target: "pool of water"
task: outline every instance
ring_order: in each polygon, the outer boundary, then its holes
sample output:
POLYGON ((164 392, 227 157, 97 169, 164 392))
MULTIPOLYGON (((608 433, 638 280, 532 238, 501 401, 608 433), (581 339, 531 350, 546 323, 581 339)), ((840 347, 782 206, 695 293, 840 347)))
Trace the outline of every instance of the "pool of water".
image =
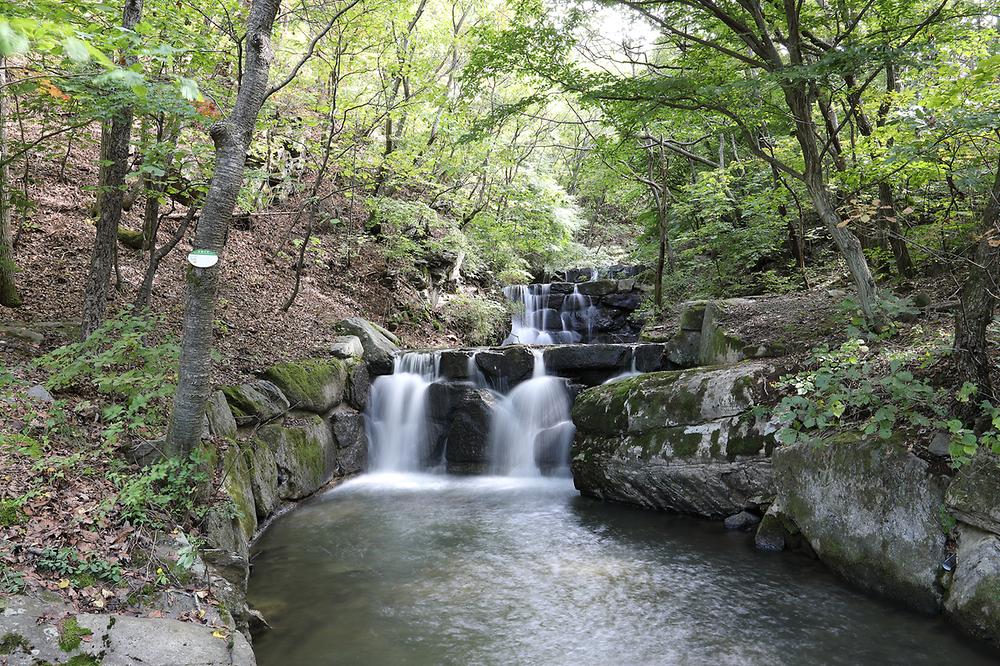
POLYGON ((907 664, 994 664, 998 658, 950 629, 944 622, 883 603, 844 586, 817 563, 797 555, 756 553, 747 534, 726 532, 720 524, 602 503, 578 496, 568 479, 467 478, 411 474, 364 476, 333 489, 274 522, 255 546, 249 603, 262 611, 271 627, 254 638, 259 666, 330 664, 488 665, 533 664, 907 664))

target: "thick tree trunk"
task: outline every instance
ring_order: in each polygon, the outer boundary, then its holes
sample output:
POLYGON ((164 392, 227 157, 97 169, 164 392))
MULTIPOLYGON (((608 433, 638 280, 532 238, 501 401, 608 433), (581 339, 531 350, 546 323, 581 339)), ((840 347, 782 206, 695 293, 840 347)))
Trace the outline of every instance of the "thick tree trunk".
POLYGON ((983 213, 981 234, 974 258, 974 265, 969 273, 962 290, 960 307, 956 313, 954 351, 965 380, 976 384, 982 397, 996 399, 992 379, 990 352, 987 339, 987 329, 992 321, 1000 294, 1000 163, 998 163, 996 178, 983 213))
MULTIPOLYGON (((96 235, 85 289, 81 330, 82 337, 86 338, 97 329, 105 315, 110 274, 115 262, 117 246, 117 231, 121 216, 133 114, 131 105, 115 111, 110 124, 105 123, 102 130, 102 147, 107 151, 101 158, 107 162, 105 178, 98 192, 98 217, 96 235)), ((122 26, 126 30, 132 30, 141 18, 143 0, 126 0, 124 9, 122 26)), ((126 63, 131 64, 134 58, 126 57, 126 63)))
POLYGON ((195 248, 214 251, 221 258, 215 266, 203 269, 188 266, 179 379, 167 435, 167 448, 172 454, 187 455, 200 441, 205 407, 211 392, 211 354, 214 313, 223 262, 222 255, 237 196, 243 180, 247 151, 260 109, 269 93, 268 78, 272 58, 271 33, 281 0, 253 0, 247 22, 245 64, 235 105, 230 116, 213 126, 211 134, 216 150, 215 169, 201 215, 194 241, 195 248))
POLYGON ((9 193, 9 172, 6 164, 7 156, 6 127, 7 116, 6 83, 6 61, 0 57, 0 304, 10 307, 21 306, 21 299, 16 286, 15 278, 16 266, 13 259, 13 235, 11 223, 12 209, 9 193))

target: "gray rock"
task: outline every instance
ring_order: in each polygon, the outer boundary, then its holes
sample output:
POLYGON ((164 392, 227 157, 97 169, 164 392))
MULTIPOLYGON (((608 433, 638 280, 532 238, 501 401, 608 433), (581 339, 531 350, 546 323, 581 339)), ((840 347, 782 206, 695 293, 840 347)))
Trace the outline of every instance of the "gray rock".
POLYGON ((468 464, 485 465, 489 460, 489 438, 492 415, 496 404, 496 394, 484 389, 471 389, 463 394, 459 403, 454 407, 452 420, 448 429, 445 453, 447 461, 450 467, 456 464, 468 464))
POLYGON ((206 417, 208 421, 210 432, 218 437, 227 438, 235 437, 237 433, 237 424, 223 391, 219 390, 214 392, 210 398, 206 410, 206 417))
POLYGON ((355 411, 343 410, 330 415, 335 443, 337 447, 338 470, 340 474, 358 474, 365 470, 367 463, 367 456, 368 442, 365 430, 364 415, 355 411))
POLYGON ((957 555, 957 566, 945 603, 945 609, 952 621, 969 634, 1000 646, 1000 537, 990 532, 985 532, 968 525, 958 524, 959 543, 957 555))
POLYGON ((399 339, 387 330, 378 325, 359 317, 353 317, 344 320, 335 325, 335 329, 342 334, 355 336, 359 338, 364 350, 364 357, 372 375, 390 374, 393 369, 394 354, 399 350, 399 339))
POLYGON ((27 397, 39 402, 48 403, 54 402, 54 398, 46 388, 38 383, 28 389, 26 393, 27 397))
POLYGON ((680 313, 679 322, 680 330, 684 331, 701 332, 704 324, 705 311, 707 306, 707 301, 691 301, 679 305, 680 313))
POLYGON ((761 521, 761 517, 748 511, 742 511, 727 517, 724 521, 724 525, 726 529, 732 530, 749 531, 761 521))
POLYGON ((643 299, 643 294, 636 292, 630 292, 626 293, 614 293, 601 297, 601 303, 610 307, 628 310, 634 310, 638 308, 643 299))
POLYGON ((986 447, 981 447, 970 461, 961 467, 948 488, 945 500, 948 509, 957 519, 986 531, 1000 535, 1000 455, 994 454, 986 447))
POLYGON ((509 389, 521 381, 531 376, 534 365, 534 358, 529 349, 518 345, 513 345, 508 347, 484 350, 477 353, 475 358, 478 366, 484 373, 493 386, 501 390, 509 389))
POLYGON ((725 368, 649 373, 583 391, 577 396, 572 412, 577 431, 570 456, 575 486, 584 494, 661 509, 721 519, 742 510, 757 498, 773 494, 769 456, 774 444, 774 425, 754 418, 752 408, 764 396, 764 383, 774 369, 758 361, 725 368))
POLYGON ((567 294, 572 293, 575 285, 569 282, 554 282, 550 284, 550 293, 557 294, 567 294))
POLYGON ((843 577, 861 587, 926 611, 936 611, 941 605, 941 591, 937 580, 944 557, 945 537, 939 521, 946 480, 932 473, 927 463, 897 444, 862 440, 846 435, 831 440, 822 446, 800 444, 778 447, 773 456, 776 502, 823 562, 843 577))
POLYGON ((546 471, 564 468, 568 463, 568 454, 575 431, 575 427, 570 420, 543 430, 536 436, 534 444, 534 455, 536 464, 541 470, 546 471))
POLYGON ((278 472, 274 455, 269 445, 264 441, 258 438, 254 438, 247 441, 242 448, 246 455, 255 507, 258 518, 262 520, 270 516, 281 502, 278 493, 278 472))
POLYGON ((543 352, 543 357, 547 370, 557 372, 565 370, 578 370, 598 368, 623 370, 628 368, 630 361, 630 348, 624 345, 602 344, 588 344, 584 345, 561 345, 546 347, 543 352))
POLYGON ((337 358, 346 359, 363 356, 364 352, 364 348, 360 338, 354 335, 336 336, 330 350, 332 355, 337 358))
POLYGON ((680 330, 673 337, 669 339, 665 346, 665 355, 670 364, 678 368, 693 368, 700 365, 701 331, 680 330))
POLYGON ((443 378, 450 380, 464 380, 469 378, 469 359, 472 352, 465 350, 445 350, 441 352, 439 369, 443 378))
POLYGON ((221 458, 222 476, 222 489, 231 499, 236 509, 237 519, 245 537, 248 541, 252 540, 257 528, 257 516, 252 486, 252 479, 246 457, 239 447, 234 443, 224 451, 221 458))
POLYGON ((632 346, 632 353, 635 369, 639 372, 651 372, 664 369, 663 364, 665 349, 665 345, 661 344, 641 344, 632 346))
POLYGON ((948 457, 950 454, 950 445, 951 437, 949 433, 945 432, 936 432, 933 436, 928 446, 928 451, 932 454, 939 457, 948 457))
POLYGON ((627 293, 632 291, 635 287, 635 278, 627 278, 625 279, 619 279, 617 282, 617 291, 621 293, 627 293))
POLYGON ((765 552, 779 552, 785 549, 787 545, 787 531, 778 513, 769 508, 768 512, 764 515, 759 524, 755 536, 755 548, 760 551, 765 552))
POLYGON ((367 364, 358 359, 347 360, 348 374, 346 397, 346 403, 357 410, 364 410, 367 404, 371 386, 371 381, 368 369, 367 364))
POLYGON ((248 426, 271 420, 286 413, 290 407, 288 400, 277 386, 267 380, 258 380, 238 386, 226 386, 221 389, 229 405, 232 414, 238 426, 248 426))

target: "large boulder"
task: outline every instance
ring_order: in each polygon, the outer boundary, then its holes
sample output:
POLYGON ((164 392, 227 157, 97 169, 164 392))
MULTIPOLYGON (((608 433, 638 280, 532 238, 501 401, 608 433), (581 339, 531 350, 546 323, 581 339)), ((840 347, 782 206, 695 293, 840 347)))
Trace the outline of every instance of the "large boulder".
POLYGON ((598 368, 607 369, 627 369, 631 361, 631 356, 629 347, 623 345, 603 344, 588 344, 584 345, 561 345, 545 348, 543 353, 546 369, 555 372, 598 368))
POLYGON ((274 383, 264 380, 259 380, 237 386, 226 386, 221 389, 228 403, 236 423, 240 426, 249 426, 272 420, 286 413, 290 409, 289 401, 282 392, 274 383))
POLYGON ((364 348, 359 337, 352 335, 336 336, 331 346, 330 351, 334 357, 342 359, 359 358, 363 356, 364 352, 364 348))
POLYGON ((357 410, 364 410, 367 404, 371 386, 371 381, 368 369, 367 364, 359 359, 351 359, 346 362, 348 376, 346 394, 345 399, 348 405, 357 410))
POLYGON ((308 359, 279 363, 267 369, 264 373, 264 377, 278 387, 286 397, 292 409, 304 410, 319 414, 324 414, 340 403, 343 398, 347 382, 347 368, 345 362, 339 359, 308 359))
POLYGON ((821 560, 838 574, 861 587, 927 611, 935 611, 941 606, 940 566, 945 557, 945 537, 940 520, 947 479, 934 473, 928 464, 896 442, 873 441, 850 435, 841 435, 819 446, 806 443, 779 447, 772 455, 776 493, 775 506, 798 527, 799 531, 821 560))
POLYGON ((278 492, 279 477, 278 470, 273 451, 266 441, 258 438, 249 439, 244 445, 243 450, 247 461, 255 507, 258 519, 262 520, 270 516, 281 502, 278 492))
POLYGON ((331 477, 336 468, 336 450, 330 425, 316 414, 298 420, 299 424, 269 425, 258 430, 258 437, 266 443, 273 453, 278 473, 278 494, 282 499, 295 500, 303 498, 315 492, 331 477))
POLYGON ((470 378, 470 359, 473 352, 466 350, 444 350, 441 352, 439 369, 442 377, 451 380, 465 380, 470 378))
POLYGON ((462 394, 452 411, 452 416, 447 433, 445 454, 449 471, 462 472, 483 471, 489 460, 489 443, 491 422, 496 403, 496 395, 489 390, 472 388, 462 394))
POLYGON ((335 324, 335 328, 340 334, 356 336, 360 341, 364 350, 364 356, 372 375, 390 374, 393 370, 394 354, 400 349, 400 341, 396 336, 377 324, 359 317, 352 317, 335 324))
POLYGON ((582 391, 573 406, 573 421, 577 430, 571 453, 571 464, 575 485, 583 494, 660 509, 723 519, 773 494, 769 456, 774 444, 774 425, 753 415, 753 408, 764 400, 766 382, 776 371, 764 363, 752 362, 730 367, 702 370, 659 372, 641 375, 582 391))
POLYGON ((578 292, 583 295, 593 297, 599 297, 614 293, 618 289, 618 284, 616 280, 595 280, 582 283, 577 286, 578 292))
POLYGON ((252 540, 257 528, 257 515, 253 493, 252 476, 245 456, 238 446, 233 442, 221 455, 222 477, 222 487, 224 491, 231 499, 235 507, 237 519, 247 541, 252 540))
POLYGON ((969 634, 989 641, 1000 647, 1000 538, 995 533, 982 531, 969 525, 958 524, 958 538, 957 565, 945 604, 945 609, 952 621, 969 634))

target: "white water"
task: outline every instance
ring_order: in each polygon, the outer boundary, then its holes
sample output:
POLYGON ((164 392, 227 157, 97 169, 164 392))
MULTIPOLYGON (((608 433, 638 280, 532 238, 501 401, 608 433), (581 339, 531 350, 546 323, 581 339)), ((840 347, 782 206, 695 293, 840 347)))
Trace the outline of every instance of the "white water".
POLYGON ((499 475, 528 477, 540 475, 542 464, 564 471, 575 429, 570 419, 570 401, 563 381, 555 377, 547 376, 541 350, 533 349, 534 365, 532 378, 517 385, 510 393, 499 400, 493 418, 490 438, 491 472, 499 475))
POLYGON ((512 285, 504 288, 504 293, 509 299, 519 302, 521 309, 512 317, 511 332, 502 344, 528 344, 532 345, 569 344, 589 340, 592 334, 595 311, 590 297, 579 293, 579 288, 575 285, 572 294, 566 295, 558 311, 549 307, 551 292, 551 284, 534 284, 530 285, 512 285))
POLYGON ((429 386, 439 375, 440 355, 435 353, 407 353, 395 357, 393 375, 379 376, 372 385, 365 421, 366 432, 369 444, 369 470, 376 472, 407 472, 418 471, 424 468, 428 445, 427 410, 426 399, 429 386))
MULTIPOLYGON (((542 351, 533 349, 534 365, 532 378, 518 385, 506 395, 488 388, 486 377, 476 363, 475 354, 470 355, 468 369, 470 383, 493 392, 497 396, 496 406, 491 418, 489 438, 489 467, 494 474, 521 477, 538 477, 544 471, 565 472, 574 429, 570 417, 570 403, 564 381, 546 374, 542 351)), ((432 383, 440 380, 440 353, 406 353, 396 357, 393 374, 377 378, 373 384, 365 421, 369 444, 369 472, 390 473, 428 471, 436 467, 437 461, 429 461, 428 390, 432 383)))

